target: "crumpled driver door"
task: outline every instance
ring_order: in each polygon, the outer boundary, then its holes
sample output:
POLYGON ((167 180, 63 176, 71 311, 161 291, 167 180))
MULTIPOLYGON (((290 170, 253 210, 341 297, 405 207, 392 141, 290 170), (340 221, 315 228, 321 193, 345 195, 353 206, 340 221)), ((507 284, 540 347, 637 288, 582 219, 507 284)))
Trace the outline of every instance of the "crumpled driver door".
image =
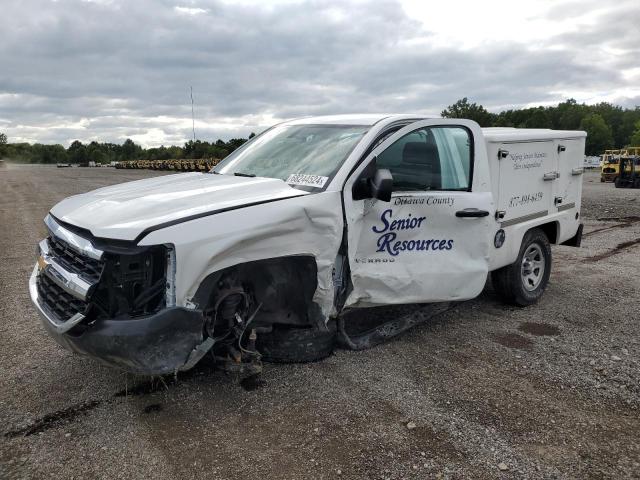
POLYGON ((480 127, 474 122, 466 120, 431 119, 415 122, 399 130, 374 149, 370 155, 357 167, 347 181, 343 192, 348 233, 348 254, 353 289, 347 299, 345 306, 364 306, 460 300, 476 297, 482 290, 488 274, 490 239, 495 209, 490 187, 486 149, 480 127), (437 168, 441 168, 440 189, 406 190, 395 185, 396 178, 405 175, 403 163, 419 166, 423 158, 412 159, 413 150, 421 151, 405 139, 422 132, 434 137, 437 148, 441 148, 437 168), (374 158, 387 158, 394 149, 399 152, 398 165, 390 169, 394 174, 394 189, 390 203, 374 199, 353 200, 353 186, 374 158), (443 164, 448 152, 457 151, 456 144, 464 152, 469 149, 470 164, 462 176, 466 175, 467 187, 465 191, 445 189, 445 172, 449 167, 443 164), (439 130, 457 128, 469 133, 468 144, 460 144, 461 131, 439 130), (448 139, 455 133, 454 141, 448 139))

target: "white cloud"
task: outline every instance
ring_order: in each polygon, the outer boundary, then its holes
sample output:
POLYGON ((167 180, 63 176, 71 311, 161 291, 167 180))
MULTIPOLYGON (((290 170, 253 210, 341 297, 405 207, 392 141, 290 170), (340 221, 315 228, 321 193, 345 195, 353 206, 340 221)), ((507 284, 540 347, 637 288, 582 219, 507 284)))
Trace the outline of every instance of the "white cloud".
POLYGON ((416 0, 295 0, 261 1, 173 0, 136 0, 61 1, 27 0, 2 6, 0 54, 0 128, 13 140, 69 143, 75 139, 120 142, 128 136, 148 146, 183 142, 192 137, 189 86, 194 87, 197 136, 209 140, 246 135, 280 120, 296 116, 352 112, 401 111, 437 112, 465 95, 491 109, 554 103, 572 97, 584 102, 618 101, 630 107, 640 102, 638 58, 640 53, 640 31, 637 27, 637 0, 571 0, 518 2, 499 0, 476 2, 427 2, 416 0))
POLYGON ((207 13, 207 10, 202 8, 185 7, 181 6, 175 6, 174 9, 177 12, 182 14, 193 15, 197 15, 207 13))

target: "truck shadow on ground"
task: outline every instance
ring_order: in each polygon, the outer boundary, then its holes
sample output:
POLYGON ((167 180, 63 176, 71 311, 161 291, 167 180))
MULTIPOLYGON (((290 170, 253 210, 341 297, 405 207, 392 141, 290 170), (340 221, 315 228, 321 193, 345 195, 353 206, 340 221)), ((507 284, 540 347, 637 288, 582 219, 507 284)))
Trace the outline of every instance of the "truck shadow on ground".
MULTIPOLYGON (((190 370, 174 375, 146 377, 135 377, 132 385, 127 385, 109 397, 76 404, 41 416, 25 424, 9 430, 3 434, 4 438, 28 437, 75 422, 96 408, 130 398, 152 396, 157 393, 168 392, 182 384, 221 383, 235 383, 244 390, 250 392, 265 387, 267 382, 258 374, 244 378, 233 377, 215 369, 213 362, 206 358, 190 370)), ((358 329, 368 328, 392 319, 419 311, 425 305, 419 304, 389 306, 367 309, 358 323, 358 329)), ((426 322, 421 323, 380 345, 371 348, 382 348, 386 344, 392 344, 414 331, 426 329, 432 332, 438 329, 440 335, 447 334, 447 325, 451 324, 450 319, 438 313, 426 322)), ((491 337, 493 341, 507 348, 521 350, 530 350, 535 343, 532 339, 514 332, 498 333, 491 337)), ((532 336, 555 336, 561 333, 558 327, 546 323, 536 322, 524 322, 518 328, 519 332, 532 336)), ((481 296, 471 301, 455 304, 452 309, 459 309, 466 303, 482 304, 491 308, 511 309, 500 302, 488 281, 481 296)), ((153 402, 141 408, 141 414, 154 414, 163 410, 163 405, 154 398, 153 402)))

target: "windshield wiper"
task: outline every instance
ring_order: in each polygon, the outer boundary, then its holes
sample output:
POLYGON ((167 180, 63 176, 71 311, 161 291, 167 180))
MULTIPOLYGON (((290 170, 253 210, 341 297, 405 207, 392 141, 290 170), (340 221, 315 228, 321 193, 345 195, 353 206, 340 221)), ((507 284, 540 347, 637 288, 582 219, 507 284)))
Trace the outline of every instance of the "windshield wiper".
POLYGON ((256 175, 255 174, 247 173, 238 172, 234 172, 233 176, 248 177, 256 177, 256 175))

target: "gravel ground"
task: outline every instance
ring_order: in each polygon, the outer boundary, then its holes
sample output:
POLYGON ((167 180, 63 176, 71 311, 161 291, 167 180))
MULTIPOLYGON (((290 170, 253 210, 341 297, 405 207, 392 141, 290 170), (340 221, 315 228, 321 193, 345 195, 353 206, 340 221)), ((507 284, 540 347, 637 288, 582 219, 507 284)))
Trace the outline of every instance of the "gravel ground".
POLYGON ((554 267, 549 288, 539 305, 523 309, 502 306, 488 285, 483 294, 384 345, 364 352, 338 351, 326 361, 301 365, 267 365, 261 382, 242 385, 203 366, 175 378, 151 379, 124 374, 58 348, 45 334, 28 298, 27 280, 34 262, 34 245, 44 234, 42 219, 52 204, 69 195, 158 173, 104 169, 62 169, 8 165, 0 174, 0 357, 3 374, 0 380, 0 478, 178 478, 261 479, 388 478, 640 478, 640 288, 637 280, 640 267, 640 231, 640 190, 617 190, 610 184, 601 184, 593 172, 584 176, 585 248, 553 247, 554 267))

